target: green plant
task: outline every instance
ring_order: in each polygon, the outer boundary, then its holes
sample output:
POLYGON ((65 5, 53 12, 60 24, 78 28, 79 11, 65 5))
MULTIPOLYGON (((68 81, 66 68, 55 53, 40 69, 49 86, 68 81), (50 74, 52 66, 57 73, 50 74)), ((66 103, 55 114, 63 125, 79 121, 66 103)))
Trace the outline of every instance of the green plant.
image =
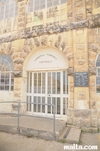
POLYGON ((35 136, 32 134, 28 134, 27 137, 29 138, 33 138, 35 136))
POLYGON ((81 141, 80 139, 78 144, 82 144, 82 139, 81 141))
POLYGON ((66 140, 60 140, 61 143, 66 143, 66 140))

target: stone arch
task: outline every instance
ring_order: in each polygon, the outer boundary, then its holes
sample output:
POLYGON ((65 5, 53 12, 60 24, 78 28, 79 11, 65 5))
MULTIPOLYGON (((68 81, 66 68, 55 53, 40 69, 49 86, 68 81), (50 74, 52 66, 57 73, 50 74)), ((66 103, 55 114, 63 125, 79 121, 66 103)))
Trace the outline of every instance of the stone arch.
MULTIPOLYGON (((68 74, 71 75, 73 75, 73 55, 72 46, 68 46, 67 44, 67 40, 65 38, 64 40, 63 34, 59 33, 61 34, 46 35, 38 37, 32 38, 30 38, 22 39, 23 43, 23 45, 21 49, 21 51, 17 51, 16 47, 17 46, 13 44, 13 41, 11 42, 4 43, 0 44, 0 50, 1 54, 2 52, 11 56, 12 60, 13 60, 15 73, 18 72, 16 73, 20 72, 19 76, 20 75, 21 77, 21 72, 22 72, 24 61, 31 52, 36 51, 39 49, 46 48, 53 48, 58 50, 59 51, 63 52, 64 55, 66 59, 66 61, 68 61, 69 66, 68 70, 68 74)), ((17 42, 16 40, 15 44, 17 42)))
POLYGON ((4 43, 0 44, 0 55, 3 54, 10 56, 10 57, 12 60, 12 61, 14 65, 12 54, 13 56, 14 51, 12 47, 12 42, 7 42, 9 43, 4 43))
POLYGON ((73 75, 73 54, 72 47, 67 45, 67 41, 63 38, 62 34, 57 34, 59 35, 49 35, 49 36, 47 35, 38 37, 25 39, 24 42, 23 50, 25 50, 22 53, 21 58, 24 58, 22 59, 24 64, 24 60, 26 60, 27 56, 32 52, 36 51, 40 49, 47 48, 53 48, 58 50, 59 51, 63 52, 64 55, 66 59, 66 61, 68 61, 69 66, 68 70, 68 74, 71 75, 73 75))
POLYGON ((99 63, 98 60, 99 58, 100 60, 100 52, 98 52, 98 53, 95 60, 95 66, 97 67, 99 63), (98 63, 97 64, 97 62, 98 62, 98 63))
POLYGON ((92 43, 94 44, 90 44, 89 47, 89 76, 90 74, 89 79, 90 82, 89 83, 90 99, 90 107, 91 109, 95 109, 97 105, 97 99, 98 97, 96 91, 96 64, 98 57, 100 54, 100 46, 99 48, 98 44, 92 43))
MULTIPOLYGON (((53 58, 54 56, 53 61, 54 61, 55 58, 55 60, 58 59, 56 60, 58 61, 53 62, 53 66, 58 65, 60 61, 59 69, 60 67, 60 70, 62 66, 62 69, 66 68, 67 70, 68 66, 69 68, 68 61, 64 55, 60 50, 59 52, 59 49, 53 47, 49 47, 45 46, 47 47, 41 47, 37 48, 30 52, 26 58, 25 59, 23 66, 23 70, 24 72, 27 67, 27 63, 28 61, 33 59, 34 58, 31 59, 32 56, 36 56, 40 51, 43 53, 39 53, 42 55, 47 53, 47 54, 46 58, 47 56, 49 60, 50 58, 49 59, 48 54, 50 51, 53 56, 54 54, 53 58), (58 55, 57 57, 58 57, 57 59, 55 56, 58 55), (65 57, 65 61, 64 59, 65 57)), ((35 61, 33 64, 33 67, 35 67, 35 61)), ((42 58, 45 59, 45 58, 46 57, 42 58)), ((36 67, 38 65, 37 63, 36 67)))
POLYGON ((96 44, 90 44, 89 47, 89 75, 91 76, 92 75, 96 75, 96 61, 98 56, 100 52, 99 49, 100 51, 100 47, 96 44))
MULTIPOLYGON (((22 95, 24 100, 26 100, 27 90, 26 92, 27 84, 27 75, 28 75, 26 71, 36 71, 34 72, 38 71, 42 72, 41 71, 47 72, 45 71, 49 69, 44 66, 41 67, 43 67, 42 70, 40 66, 39 65, 40 69, 37 68, 39 62, 39 61, 43 61, 45 57, 41 59, 41 58, 38 60, 35 59, 37 59, 37 56, 45 54, 45 56, 47 56, 47 57, 45 60, 45 61, 49 60, 49 62, 51 57, 49 57, 48 58, 47 53, 48 55, 50 51, 51 53, 50 52, 51 56, 53 54, 55 58, 56 55, 54 54, 58 54, 57 58, 58 56, 58 58, 62 57, 61 62, 62 61, 63 61, 62 59, 65 58, 64 62, 63 67, 66 65, 66 69, 65 69, 66 71, 69 66, 67 58, 64 53, 57 48, 56 48, 52 46, 51 47, 47 45, 43 46, 39 46, 36 48, 35 48, 29 52, 28 53, 27 58, 26 56, 23 64, 23 68, 22 71, 23 69, 23 74, 22 74, 25 87, 24 89, 23 87, 22 95), (27 68, 27 66, 30 67, 31 65, 31 68, 27 68), (35 61, 36 61, 37 65, 37 66, 36 66, 35 61), (36 67, 35 69, 34 70, 35 65, 36 67), (62 55, 62 56, 59 55, 63 54, 62 55), (32 62, 33 60, 33 64, 32 62), (29 65, 28 63, 29 61, 29 65), (37 55, 38 54, 40 55, 37 55)), ((53 70, 57 70, 61 71, 59 70, 64 70, 64 68, 60 68, 56 68, 56 66, 54 66, 54 69, 51 68, 51 66, 49 66, 50 71, 52 70, 53 72, 53 70)), ((54 58, 52 59, 53 61, 52 60, 53 66, 54 64, 53 60, 54 61, 56 62, 54 58)), ((61 64, 60 67, 62 67, 62 62, 59 64, 61 64)), ((58 60, 59 62, 59 59, 58 60)))

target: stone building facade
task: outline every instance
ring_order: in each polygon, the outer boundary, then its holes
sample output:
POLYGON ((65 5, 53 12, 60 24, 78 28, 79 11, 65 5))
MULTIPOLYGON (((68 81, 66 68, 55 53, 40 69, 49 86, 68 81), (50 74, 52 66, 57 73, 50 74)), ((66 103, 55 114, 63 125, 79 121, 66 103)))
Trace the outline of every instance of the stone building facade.
MULTIPOLYGON (((53 98, 56 106, 56 114, 61 115, 60 118, 66 117, 67 124, 82 128, 84 130, 97 131, 100 126, 100 89, 99 91, 100 84, 99 80, 100 50, 100 4, 99 0, 63 0, 55 1, 54 5, 52 0, 51 1, 53 5, 49 5, 45 0, 43 7, 39 6, 37 8, 38 2, 35 9, 31 8, 32 0, 15 0, 17 7, 18 11, 14 17, 5 18, 0 20, 0 55, 2 60, 8 56, 8 63, 11 58, 13 64, 12 71, 13 75, 10 81, 11 89, 9 90, 5 88, 0 88, 0 101, 12 101, 10 100, 18 101, 18 100, 26 102, 36 101, 39 103, 53 103, 53 98), (52 88, 56 82, 57 87, 52 88)), ((46 116, 53 113, 52 108, 45 108, 42 113, 43 106, 34 107, 36 113, 37 111, 41 115, 46 112, 46 116)), ((15 110, 14 104, 3 104, 0 108, 1 111, 10 111, 14 112, 15 110)), ((21 112, 31 112, 32 114, 33 108, 28 105, 26 108, 25 104, 21 104, 21 112)), ((1 85, 6 85, 4 81, 3 82, 1 77, 1 85)))

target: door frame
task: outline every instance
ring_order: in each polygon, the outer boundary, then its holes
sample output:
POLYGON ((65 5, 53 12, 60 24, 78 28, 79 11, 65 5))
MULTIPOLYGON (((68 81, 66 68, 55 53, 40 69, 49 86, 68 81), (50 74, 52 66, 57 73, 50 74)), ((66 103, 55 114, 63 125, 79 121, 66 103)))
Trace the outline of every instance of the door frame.
MULTIPOLYGON (((57 72, 55 73, 60 72, 61 74, 61 78, 60 76, 61 80, 61 86, 62 84, 61 89, 61 90, 60 94, 50 94, 53 96, 50 96, 52 99, 52 97, 56 97, 57 99, 58 95, 61 99, 60 102, 60 113, 62 113, 58 115, 57 113, 56 116, 58 118, 65 118, 67 115, 68 114, 62 115, 63 105, 63 98, 66 98, 67 100, 66 111, 68 107, 69 95, 69 77, 67 81, 68 83, 68 94, 63 94, 62 91, 63 87, 62 89, 63 85, 62 86, 63 81, 63 71, 66 71, 66 69, 59 70, 55 69, 57 70, 44 70, 40 71, 42 70, 33 71, 29 71, 27 72, 32 73, 32 91, 31 93, 27 93, 27 96, 30 96, 32 99, 32 101, 34 96, 38 96, 42 97, 40 98, 45 97, 45 101, 46 101, 45 103, 47 103, 47 100, 49 94, 47 94, 47 86, 48 88, 47 81, 47 75, 49 71, 50 73, 57 72), (33 85, 34 75, 33 77, 34 73, 45 73, 46 78, 45 81, 45 88, 46 90, 44 94, 40 93, 33 93, 34 86, 33 85)), ((48 116, 53 116, 53 114, 51 114, 47 113, 47 105, 45 108, 46 113, 38 112, 34 112, 33 109, 33 105, 31 106, 31 110, 29 113, 27 110, 27 114, 32 114, 42 116, 46 116, 50 117, 48 116)), ((52 87, 52 84, 51 85, 52 87)))

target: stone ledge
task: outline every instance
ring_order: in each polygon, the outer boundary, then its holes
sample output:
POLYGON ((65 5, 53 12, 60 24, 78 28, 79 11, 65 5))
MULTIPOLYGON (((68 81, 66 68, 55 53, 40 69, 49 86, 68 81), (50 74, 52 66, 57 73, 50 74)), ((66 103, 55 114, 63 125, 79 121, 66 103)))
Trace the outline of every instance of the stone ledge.
POLYGON ((14 77, 22 77, 22 71, 14 71, 14 77))
MULTIPOLYGON (((81 20, 83 21, 76 22, 72 22, 69 24, 63 24, 65 25, 57 24, 56 26, 56 23, 47 24, 45 25, 33 26, 29 28, 28 26, 28 28, 24 28, 24 30, 20 31, 20 33, 15 34, 0 38, 0 43, 2 43, 12 41, 19 39, 29 38, 34 37, 40 36, 44 34, 49 34, 60 33, 65 32, 76 29, 85 28, 89 28, 89 20, 81 20)), ((99 22, 99 18, 98 21, 96 22, 99 22)))

